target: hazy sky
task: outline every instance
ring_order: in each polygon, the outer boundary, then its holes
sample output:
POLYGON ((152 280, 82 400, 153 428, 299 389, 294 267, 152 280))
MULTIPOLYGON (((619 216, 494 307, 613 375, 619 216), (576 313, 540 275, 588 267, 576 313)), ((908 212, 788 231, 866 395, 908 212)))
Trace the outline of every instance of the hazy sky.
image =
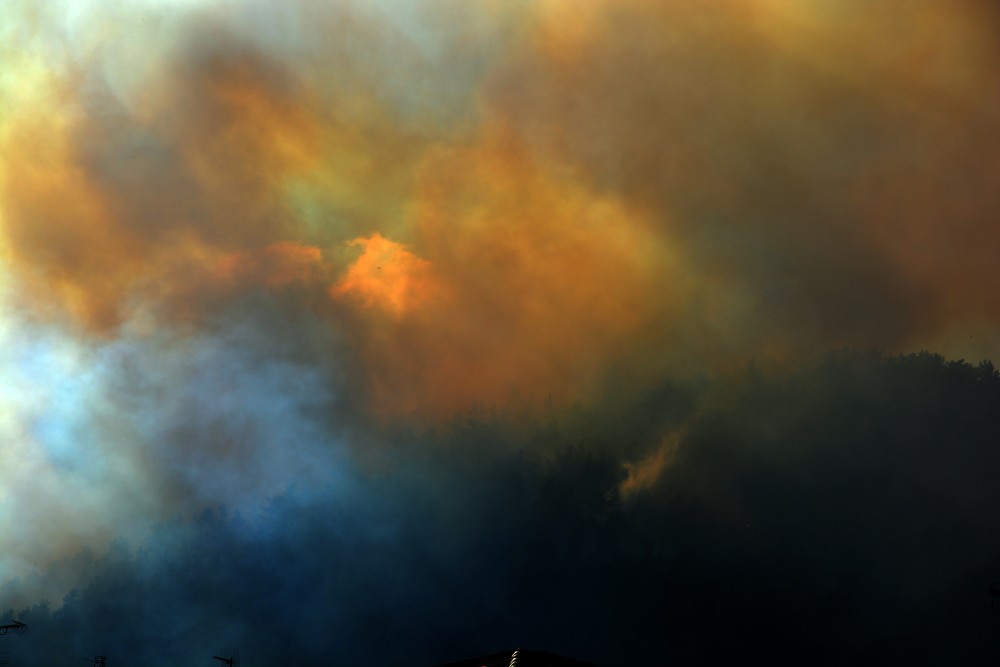
MULTIPOLYGON (((656 486, 691 440, 692 420, 736 400, 723 389, 748 363, 783 374, 843 347, 900 354, 925 350, 974 362, 1000 356, 1000 299, 995 270, 1000 238, 1000 12, 985 0, 481 0, 203 0, 71 1, 4 0, 0 9, 0 584, 14 581, 3 609, 48 599, 55 610, 71 587, 87 586, 89 569, 65 564, 82 552, 101 558, 117 538, 140 550, 162 521, 187 520, 221 504, 253 519, 274 498, 297 493, 312 516, 326 502, 391 521, 412 501, 440 510, 471 446, 486 460, 554 451, 535 415, 582 406, 602 414, 581 439, 598 439, 621 503, 656 486), (446 436, 461 419, 517 420, 516 436, 490 443, 446 436), (397 499, 374 505, 393 474, 410 480, 397 499), (691 393, 653 409, 666 382, 691 393)), ((440 535, 470 527, 441 518, 440 535)), ((296 533, 309 550, 309 529, 296 533)))

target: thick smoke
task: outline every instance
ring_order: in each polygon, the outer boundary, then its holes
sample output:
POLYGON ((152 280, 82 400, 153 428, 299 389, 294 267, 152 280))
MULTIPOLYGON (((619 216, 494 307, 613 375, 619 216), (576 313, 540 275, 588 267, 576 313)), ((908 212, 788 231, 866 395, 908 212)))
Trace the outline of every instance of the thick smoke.
POLYGON ((16 306, 45 318, 64 315, 89 330, 111 335, 140 305, 157 304, 165 322, 193 323, 261 284, 305 302, 348 338, 362 361, 356 381, 376 414, 435 420, 476 403, 496 404, 512 394, 586 399, 609 367, 688 373, 742 363, 753 356, 789 358, 847 344, 905 350, 931 346, 959 355, 992 355, 993 300, 970 297, 968 286, 988 276, 996 125, 989 89, 998 65, 990 39, 991 16, 979 4, 885 3, 876 11, 857 3, 803 5, 657 2, 507 4, 474 8, 443 0, 416 7, 407 3, 249 4, 243 12, 216 2, 186 8, 85 6, 66 19, 50 6, 13 16, 11 61, 22 73, 5 84, 3 233, 16 306), (363 251, 378 237, 401 249, 382 266, 363 251), (138 53, 137 34, 152 46, 138 53))
MULTIPOLYGON (((991 616, 988 583, 996 578, 1000 544, 995 531, 997 492, 992 473, 1000 462, 1000 377, 991 365, 971 366, 927 354, 885 359, 871 352, 831 355, 817 367, 776 374, 750 369, 722 382, 697 387, 663 386, 620 409, 547 410, 512 419, 486 415, 457 420, 434 435, 400 436, 399 444, 411 447, 389 473, 357 476, 350 493, 283 493, 249 514, 206 511, 191 520, 161 522, 140 549, 118 542, 101 558, 84 553, 50 566, 44 577, 70 569, 88 573, 88 581, 59 602, 13 610, 31 629, 5 640, 12 657, 28 664, 59 664, 74 655, 107 654, 122 662, 204 664, 222 646, 239 646, 248 664, 432 664, 521 645, 544 647, 606 665, 697 664, 734 659, 799 663, 984 661, 995 652, 996 616, 991 616), (660 476, 626 492, 628 456, 637 461, 671 433, 682 433, 660 476)), ((21 584, 13 581, 4 592, 12 598, 21 584)))
MULTIPOLYGON (((267 312, 278 324, 230 315, 208 334, 130 331, 107 343, 83 345, 55 332, 26 329, 7 331, 1 362, 5 378, 3 434, 7 464, 0 475, 5 490, 1 523, 5 540, 2 567, 5 575, 35 567, 86 544, 98 550, 117 534, 137 541, 145 537, 149 521, 224 503, 235 508, 254 509, 265 497, 282 492, 291 485, 343 487, 337 462, 346 456, 343 439, 351 429, 348 422, 334 435, 327 423, 351 401, 338 399, 339 388, 321 363, 323 350, 308 350, 311 321, 295 322, 295 339, 282 339, 285 311, 257 302, 251 312, 267 312)), ((329 346, 333 337, 324 334, 321 344, 329 346)))
POLYGON ((761 2, 602 0, 591 2, 334 1, 14 2, 0 5, 0 380, 0 606, 26 611, 33 633, 10 643, 24 661, 54 664, 67 654, 107 652, 153 663, 187 661, 228 643, 270 662, 425 663, 530 643, 612 665, 752 653, 848 660, 922 638, 915 655, 986 654, 978 605, 962 596, 987 581, 997 545, 975 516, 989 516, 996 374, 931 356, 820 358, 844 346, 896 354, 928 348, 954 359, 996 357, 999 295, 991 286, 1000 148, 998 14, 983 1, 761 2))

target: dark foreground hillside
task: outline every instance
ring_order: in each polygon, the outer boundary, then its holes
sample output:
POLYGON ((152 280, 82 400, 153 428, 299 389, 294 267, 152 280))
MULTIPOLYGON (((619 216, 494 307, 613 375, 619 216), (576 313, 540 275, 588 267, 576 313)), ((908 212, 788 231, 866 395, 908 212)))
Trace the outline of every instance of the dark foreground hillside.
MULTIPOLYGON (((72 665, 85 655, 109 655, 109 665, 207 664, 219 646, 239 646, 245 665, 434 665, 499 646, 539 646, 608 667, 771 660, 772 664, 981 664, 1000 658, 1000 614, 990 613, 989 582, 1000 581, 1000 378, 992 366, 950 362, 929 354, 884 359, 870 353, 842 353, 806 369, 777 373, 757 371, 689 386, 668 383, 635 399, 604 400, 604 408, 470 416, 436 432, 398 434, 397 447, 375 471, 346 470, 343 488, 293 489, 263 505, 258 516, 236 516, 217 510, 159 525, 147 545, 115 544, 106 555, 81 554, 41 570, 40 577, 77 577, 80 585, 64 599, 21 605, 7 613, 29 624, 27 632, 0 637, 12 665, 72 665), (658 459, 663 469, 638 480, 636 462, 658 459)), ((17 599, 27 581, 0 589, 0 600, 17 599)))

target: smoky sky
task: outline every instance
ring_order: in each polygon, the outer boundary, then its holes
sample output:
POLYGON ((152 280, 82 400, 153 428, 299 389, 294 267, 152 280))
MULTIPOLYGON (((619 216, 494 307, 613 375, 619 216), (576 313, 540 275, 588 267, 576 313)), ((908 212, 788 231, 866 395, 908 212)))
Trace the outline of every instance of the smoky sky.
POLYGON ((990 529, 997 390, 994 370, 1000 301, 993 279, 1000 146, 998 14, 987 2, 632 0, 478 2, 190 0, 177 2, 12 1, 0 10, 0 606, 32 620, 31 634, 6 642, 22 663, 55 664, 74 651, 168 664, 239 644, 254 663, 429 664, 525 645, 610 665, 700 661, 752 653, 777 660, 852 661, 859 654, 971 659, 989 654, 991 622, 981 598, 997 548, 990 529))

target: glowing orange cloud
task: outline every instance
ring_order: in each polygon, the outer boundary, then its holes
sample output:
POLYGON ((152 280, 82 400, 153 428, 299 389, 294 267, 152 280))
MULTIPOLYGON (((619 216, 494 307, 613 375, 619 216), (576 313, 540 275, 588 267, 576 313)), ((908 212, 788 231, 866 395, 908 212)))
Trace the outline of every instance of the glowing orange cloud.
POLYGON ((367 308, 378 308, 396 316, 402 316, 426 300, 434 288, 434 283, 429 262, 418 257, 403 246, 376 233, 369 237, 356 239, 350 242, 351 246, 362 247, 362 253, 337 283, 330 288, 330 295, 335 298, 354 298, 367 308))

